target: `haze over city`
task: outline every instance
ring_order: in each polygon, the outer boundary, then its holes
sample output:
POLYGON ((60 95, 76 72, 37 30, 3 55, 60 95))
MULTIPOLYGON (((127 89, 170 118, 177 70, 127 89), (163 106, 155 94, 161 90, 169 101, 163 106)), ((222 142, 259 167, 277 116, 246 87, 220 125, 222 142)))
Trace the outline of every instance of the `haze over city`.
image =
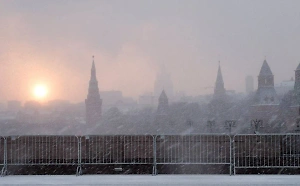
POLYGON ((185 1, 177 0, 149 1, 132 0, 122 1, 111 0, 103 1, 82 0, 46 1, 33 0, 23 1, 8 1, 0 0, 0 62, 1 66, 0 71, 1 76, 0 83, 1 101, 14 100, 24 101, 38 98, 33 92, 34 87, 39 84, 47 87, 48 93, 45 100, 64 99, 74 102, 81 102, 86 99, 92 61, 94 55, 100 91, 115 90, 121 90, 124 96, 136 98, 146 92, 153 92, 156 75, 164 64, 173 82, 175 92, 184 91, 186 95, 212 94, 213 90, 205 87, 213 87, 215 83, 219 60, 221 63, 225 89, 240 92, 245 92, 245 75, 253 75, 255 84, 262 64, 266 58, 275 77, 275 83, 279 83, 292 77, 299 62, 300 28, 300 1, 294 0, 256 0, 252 1, 224 0, 207 1, 189 0, 185 1))

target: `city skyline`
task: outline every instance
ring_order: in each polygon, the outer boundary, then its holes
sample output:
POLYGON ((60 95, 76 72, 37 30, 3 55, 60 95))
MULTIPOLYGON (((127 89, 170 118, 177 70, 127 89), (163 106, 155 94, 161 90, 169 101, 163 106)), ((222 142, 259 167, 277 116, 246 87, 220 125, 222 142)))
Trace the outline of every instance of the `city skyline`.
POLYGON ((260 67, 266 58, 275 77, 275 84, 288 80, 292 77, 300 59, 298 52, 300 37, 299 38, 300 25, 297 21, 300 16, 298 9, 300 2, 296 1, 247 1, 240 3, 233 1, 222 2, 198 1, 191 0, 186 3, 179 1, 168 1, 151 3, 131 0, 125 3, 114 1, 41 1, 1 1, 0 14, 0 36, 3 41, 0 46, 0 62, 3 66, 0 70, 2 77, 0 81, 1 102, 9 100, 19 100, 23 101, 35 99, 32 90, 36 84, 46 84, 49 90, 48 100, 61 99, 76 102, 83 102, 87 94, 91 57, 95 54, 95 61, 98 71, 97 77, 100 91, 119 90, 127 97, 136 98, 145 92, 153 92, 155 79, 161 65, 165 65, 172 80, 175 92, 183 91, 188 95, 201 95, 212 93, 214 89, 204 89, 214 86, 219 59, 221 63, 225 89, 244 93, 245 84, 244 80, 247 75, 253 76, 256 90, 256 82, 260 67))

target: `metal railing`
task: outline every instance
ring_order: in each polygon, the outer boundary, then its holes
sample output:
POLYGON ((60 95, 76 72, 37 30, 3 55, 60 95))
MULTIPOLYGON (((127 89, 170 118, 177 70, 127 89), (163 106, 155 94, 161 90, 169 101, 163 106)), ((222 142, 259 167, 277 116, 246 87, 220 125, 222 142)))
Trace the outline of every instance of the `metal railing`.
POLYGON ((1 172, 1 176, 6 175, 7 172, 6 171, 7 160, 6 153, 6 139, 4 137, 0 136, 0 160, 1 172))
POLYGON ((233 146, 234 152, 234 162, 235 169, 242 168, 300 168, 300 135, 296 134, 263 134, 255 135, 257 134, 248 135, 250 134, 244 135, 239 134, 239 135, 234 136, 233 146))
POLYGON ((230 137, 226 135, 172 135, 161 135, 156 137, 156 153, 157 164, 230 164, 230 137))
POLYGON ((160 135, 155 137, 156 155, 156 160, 155 165, 158 164, 166 165, 175 164, 193 164, 212 165, 216 165, 220 164, 225 165, 231 165, 231 141, 230 136, 226 135, 212 134, 202 134, 200 135, 160 135))
POLYGON ((2 166, 1 175, 7 175, 7 166, 29 166, 33 165, 37 166, 52 165, 72 165, 77 166, 76 176, 82 174, 82 165, 121 165, 117 169, 123 165, 144 165, 153 167, 152 174, 157 175, 157 165, 228 165, 230 169, 230 174, 236 173, 236 169, 253 168, 300 168, 300 135, 296 134, 240 134, 233 136, 222 134, 197 134, 193 135, 102 135, 80 136, 14 136, 0 137, 0 166, 2 166))
POLYGON ((81 137, 81 164, 153 164, 153 137, 149 135, 143 135, 145 136, 137 135, 117 135, 115 136, 87 136, 81 137))
POLYGON ((7 154, 7 165, 73 165, 78 164, 79 159, 78 155, 79 151, 78 144, 78 136, 13 136, 6 138, 7 154))

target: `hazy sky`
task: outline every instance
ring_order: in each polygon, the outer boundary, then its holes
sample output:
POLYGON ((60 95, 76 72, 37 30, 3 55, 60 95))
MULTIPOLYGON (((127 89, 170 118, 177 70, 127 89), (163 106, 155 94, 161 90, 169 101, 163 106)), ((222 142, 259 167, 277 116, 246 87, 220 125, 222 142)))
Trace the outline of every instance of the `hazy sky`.
POLYGON ((300 60, 300 0, 163 0, 22 0, 0 0, 0 101, 16 99, 23 101, 33 99, 32 92, 33 86, 38 83, 46 84, 49 88, 49 94, 48 99, 68 99, 74 102, 84 101, 86 97, 92 59, 94 54, 100 90, 122 90, 124 95, 137 98, 141 93, 153 91, 155 78, 160 66, 164 64, 172 77, 175 91, 185 91, 187 95, 197 95, 213 92, 206 88, 214 85, 219 61, 220 59, 226 89, 232 89, 244 92, 245 75, 253 75, 256 83, 259 71, 265 56, 275 76, 275 84, 294 76, 294 71, 300 60))

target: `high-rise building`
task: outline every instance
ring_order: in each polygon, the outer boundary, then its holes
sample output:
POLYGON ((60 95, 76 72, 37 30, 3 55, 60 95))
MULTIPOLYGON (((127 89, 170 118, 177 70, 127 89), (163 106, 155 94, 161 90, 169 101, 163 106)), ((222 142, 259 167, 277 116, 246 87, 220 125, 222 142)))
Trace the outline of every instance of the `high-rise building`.
POLYGON ((164 90, 163 90, 160 96, 158 101, 159 101, 158 107, 157 110, 157 115, 167 115, 168 113, 168 109, 169 107, 168 102, 168 98, 164 90))
POLYGON ((245 81, 246 88, 245 86, 246 90, 246 93, 249 94, 253 92, 254 90, 254 81, 252 76, 246 76, 245 81))
POLYGON ((158 105, 157 109, 155 122, 156 126, 155 126, 157 134, 161 134, 169 132, 168 131, 170 126, 169 125, 169 109, 168 98, 164 90, 163 90, 160 95, 158 101, 158 105))
POLYGON ((100 121, 102 110, 102 100, 100 97, 99 89, 98 86, 98 82, 96 76, 96 70, 95 66, 94 59, 93 59, 91 71, 91 77, 90 77, 88 93, 87 98, 85 101, 86 107, 86 122, 87 124, 92 126, 96 124, 100 121))

